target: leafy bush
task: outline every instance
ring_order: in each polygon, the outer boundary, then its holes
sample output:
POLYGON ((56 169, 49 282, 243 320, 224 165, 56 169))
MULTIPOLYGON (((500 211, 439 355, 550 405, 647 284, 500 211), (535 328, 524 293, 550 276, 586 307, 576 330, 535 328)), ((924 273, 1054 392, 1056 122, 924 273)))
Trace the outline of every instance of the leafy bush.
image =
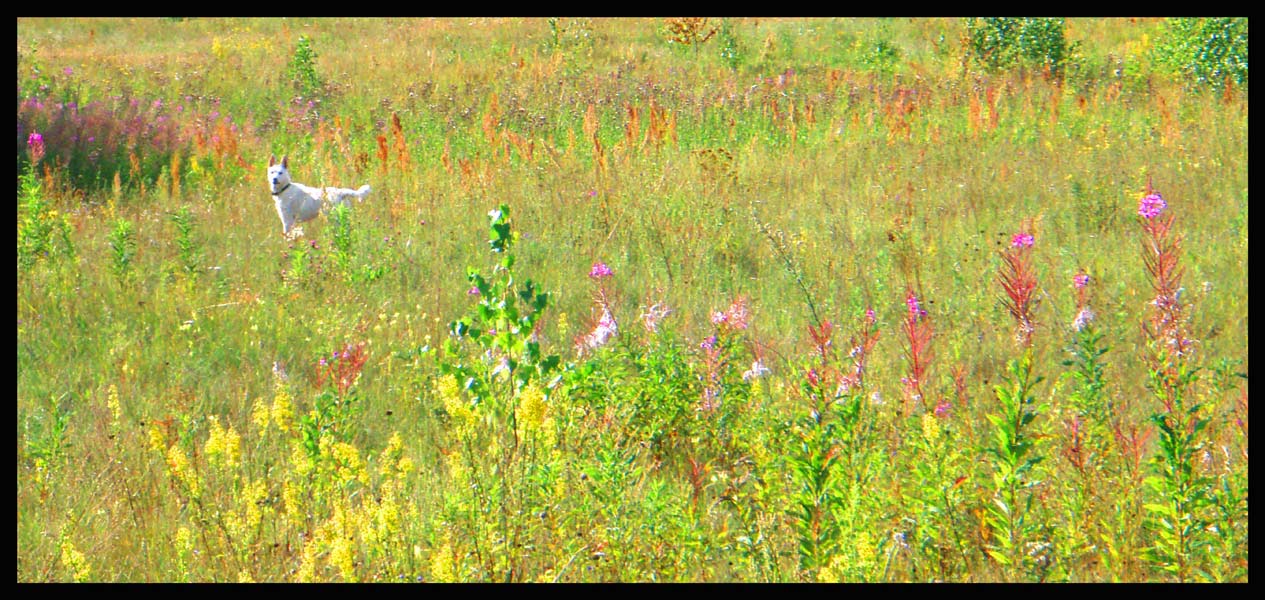
POLYGON ((1196 84, 1220 88, 1228 81, 1241 85, 1248 84, 1248 19, 1244 17, 1228 18, 1197 18, 1188 17, 1169 19, 1165 25, 1165 33, 1155 47, 1156 57, 1159 63, 1166 66, 1196 84))
POLYGON ((995 70, 1003 70, 1017 66, 1046 70, 1052 77, 1061 75, 1076 49, 1077 44, 1068 44, 1065 35, 1065 20, 1060 18, 1009 17, 967 18, 968 52, 971 58, 995 70))

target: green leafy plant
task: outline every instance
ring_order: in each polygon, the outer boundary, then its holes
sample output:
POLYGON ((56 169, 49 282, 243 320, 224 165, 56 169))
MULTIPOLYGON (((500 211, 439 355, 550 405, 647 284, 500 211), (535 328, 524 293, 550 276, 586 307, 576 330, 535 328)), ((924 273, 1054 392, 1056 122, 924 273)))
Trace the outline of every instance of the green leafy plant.
POLYGON ((1009 17, 977 18, 973 17, 966 20, 967 34, 967 52, 971 58, 993 70, 1002 70, 1014 67, 1022 67, 1043 70, 1056 77, 1062 75, 1077 49, 1077 43, 1069 44, 1065 36, 1065 18, 1009 17))
POLYGON ((293 53, 287 64, 285 72, 294 88, 305 96, 315 96, 322 90, 324 83, 317 70, 316 63, 317 54, 313 46, 312 39, 307 36, 300 36, 293 53))
POLYGON ((1247 17, 1182 17, 1167 20, 1154 48, 1154 52, 1159 62, 1180 75, 1194 85, 1221 89, 1228 83, 1243 86, 1248 85, 1249 67, 1249 44, 1248 21, 1247 17))

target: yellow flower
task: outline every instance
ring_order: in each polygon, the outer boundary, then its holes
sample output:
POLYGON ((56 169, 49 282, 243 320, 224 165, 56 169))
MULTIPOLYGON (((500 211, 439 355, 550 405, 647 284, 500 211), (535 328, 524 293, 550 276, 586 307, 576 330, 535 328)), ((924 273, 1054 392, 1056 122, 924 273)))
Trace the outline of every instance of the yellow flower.
POLYGON ((922 413, 921 423, 924 438, 929 444, 933 444, 939 439, 941 432, 938 421, 934 414, 929 412, 922 413))
POLYGON ((168 467, 173 477, 185 485, 191 495, 195 496, 199 495, 200 487, 200 482, 196 474, 191 469, 188 459, 180 448, 178 444, 174 444, 168 449, 167 456, 168 467))
POLYGON ((265 433, 271 420, 271 413, 267 404, 261 399, 256 399, 252 409, 252 423, 259 429, 261 434, 265 433))
POLYGON ((91 574, 91 569, 84 555, 74 547, 73 543, 68 539, 63 539, 60 546, 61 554, 61 561, 70 575, 74 582, 82 582, 87 580, 91 574))
POLYGON ((445 534, 443 543, 431 553, 430 569, 432 580, 439 583, 452 583, 457 581, 456 569, 453 558, 453 550, 449 539, 449 535, 445 534))
POLYGON ((151 451, 163 453, 167 450, 166 440, 163 430, 156 424, 151 424, 148 429, 149 447, 151 451))
POLYGON ((521 391, 518 405, 515 412, 516 419, 520 434, 538 430, 543 423, 547 407, 546 400, 544 394, 534 382, 521 391))
POLYGON ((238 466, 240 459, 240 437, 232 426, 227 431, 220 425, 216 417, 211 417, 210 435, 204 447, 204 451, 211 463, 227 470, 233 470, 238 466))
POLYGON ((292 400, 287 387, 283 384, 278 382, 271 411, 273 421, 280 431, 287 433, 291 431, 294 416, 292 400))
POLYGON ((111 428, 117 428, 121 418, 121 404, 119 398, 118 390, 116 384, 111 384, 108 391, 107 402, 107 406, 111 414, 112 419, 111 428))
POLYGON ((840 583, 842 580, 842 572, 846 565, 845 559, 841 556, 834 556, 828 564, 820 569, 817 576, 818 582, 827 583, 840 583))
POLYGON ((348 537, 341 535, 332 540, 329 557, 329 562, 339 569, 341 575, 344 581, 351 583, 357 582, 354 567, 352 543, 348 537))

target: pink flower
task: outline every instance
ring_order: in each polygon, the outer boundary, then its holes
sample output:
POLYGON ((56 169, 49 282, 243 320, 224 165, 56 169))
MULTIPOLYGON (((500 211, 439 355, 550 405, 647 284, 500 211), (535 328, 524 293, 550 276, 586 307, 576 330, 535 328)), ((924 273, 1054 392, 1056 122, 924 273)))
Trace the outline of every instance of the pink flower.
POLYGON ((726 313, 719 311, 714 311, 711 316, 711 321, 713 324, 718 326, 726 322, 727 322, 728 317, 726 313))
POLYGON ((613 275, 613 273, 609 267, 604 263, 598 262, 593 265, 589 275, 590 278, 599 279, 613 275))
POLYGON ((916 320, 927 315, 927 311, 923 310, 920 306, 919 302, 915 295, 912 292, 907 295, 906 303, 908 307, 910 315, 916 320))
POLYGON ((45 147, 43 135, 37 132, 33 132, 28 137, 27 143, 30 151, 33 162, 39 162, 45 154, 45 147))
POLYGON ((1026 232, 1018 232, 1012 238, 1011 246, 1015 248, 1023 248, 1032 247, 1034 244, 1034 239, 1032 235, 1026 232))
POLYGON ((1083 271, 1074 276, 1074 287, 1077 289, 1083 289, 1088 283, 1090 278, 1088 274, 1086 274, 1083 271))
POLYGON ((875 312, 872 308, 868 308, 865 312, 865 320, 868 325, 873 325, 876 321, 876 316, 875 312))
POLYGON ((1139 204, 1138 213, 1141 216, 1149 220, 1154 218, 1160 214, 1167 208, 1167 204, 1159 193, 1152 193, 1142 198, 1139 204))
POLYGON ((481 294, 480 290, 477 286, 473 286, 466 292, 470 296, 477 296, 481 294))
POLYGON ((699 343, 701 349, 710 351, 714 349, 718 338, 714 335, 707 337, 703 342, 699 343))

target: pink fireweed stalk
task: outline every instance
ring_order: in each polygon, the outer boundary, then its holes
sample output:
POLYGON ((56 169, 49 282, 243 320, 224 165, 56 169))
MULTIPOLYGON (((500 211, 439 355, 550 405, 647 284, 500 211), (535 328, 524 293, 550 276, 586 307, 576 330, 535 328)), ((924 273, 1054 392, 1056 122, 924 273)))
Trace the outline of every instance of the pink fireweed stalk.
MULTIPOLYGON (((1177 374, 1189 360, 1195 341, 1188 336, 1186 307, 1181 302, 1183 268, 1179 264, 1183 236, 1174 232, 1175 214, 1164 214, 1168 206, 1159 193, 1154 191, 1148 181, 1146 193, 1139 203, 1140 224, 1143 230, 1143 261, 1155 292, 1149 317, 1142 327, 1144 333, 1154 344, 1153 362, 1164 386, 1176 385, 1177 374)), ((1164 396, 1171 399, 1175 390, 1169 390, 1164 396)))
POLYGON ((908 344, 906 355, 909 370, 908 375, 902 378, 908 401, 903 409, 906 416, 912 413, 912 404, 917 403, 922 405, 925 410, 930 410, 931 406, 922 388, 932 356, 930 344, 934 332, 927 311, 923 309, 914 291, 910 289, 906 294, 905 302, 908 310, 902 324, 908 344))
POLYGON ((1073 278, 1073 286, 1075 291, 1077 311, 1071 326, 1074 331, 1081 332, 1090 324, 1096 315, 1089 306, 1087 288, 1090 278, 1082 269, 1073 278))
POLYGON ((43 136, 39 132, 34 132, 29 135, 27 140, 28 150, 32 164, 40 162, 45 155, 46 149, 43 136))
POLYGON ((1149 322, 1144 328, 1149 337, 1158 343, 1163 358, 1173 362, 1185 358, 1194 342, 1187 337, 1185 312, 1180 300, 1181 282, 1184 270, 1179 264, 1182 236, 1173 232, 1174 214, 1162 215, 1167 206, 1160 194, 1151 190, 1148 182, 1148 194, 1140 200, 1139 211, 1143 233, 1143 261, 1157 296, 1151 302, 1153 308, 1149 322))
POLYGON ((999 272, 998 279, 1005 293, 1001 301, 1016 322, 1016 339, 1022 348, 1030 348, 1035 328, 1033 312, 1039 301, 1036 295, 1037 282, 1031 261, 1031 250, 1034 245, 1034 238, 1028 233, 1020 232, 1014 236, 1011 246, 1002 252, 1003 263, 999 272))

